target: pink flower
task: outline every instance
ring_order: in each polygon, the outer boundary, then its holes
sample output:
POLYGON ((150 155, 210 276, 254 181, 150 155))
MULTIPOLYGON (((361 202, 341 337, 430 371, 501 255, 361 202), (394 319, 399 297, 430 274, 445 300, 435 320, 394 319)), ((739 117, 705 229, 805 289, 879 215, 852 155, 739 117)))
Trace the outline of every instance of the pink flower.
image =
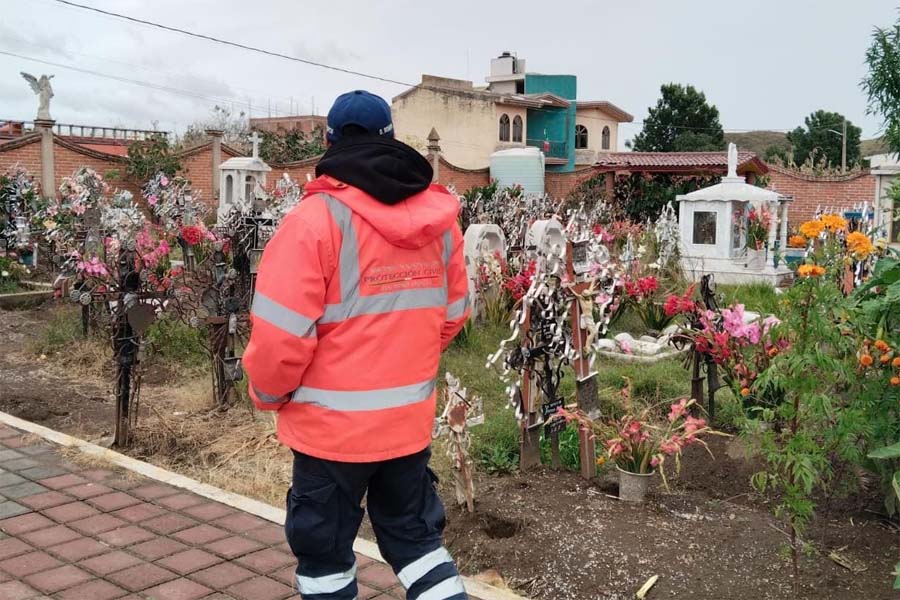
POLYGON ((167 176, 163 175, 160 180, 160 184, 163 186, 167 186, 169 184, 169 180, 167 176))
POLYGON ((670 408, 670 412, 668 416, 669 422, 673 422, 684 415, 686 412, 687 399, 683 399, 678 402, 672 404, 670 408))
POLYGON ((692 437, 697 431, 706 427, 706 421, 701 418, 696 418, 691 416, 687 416, 685 420, 684 429, 685 433, 688 437, 692 437))
POLYGON ((148 196, 147 201, 149 205, 154 206, 158 203, 158 197, 155 195, 152 195, 148 196))
POLYGON ((660 451, 667 455, 672 455, 680 452, 684 445, 684 439, 674 433, 670 439, 662 441, 659 447, 660 451))

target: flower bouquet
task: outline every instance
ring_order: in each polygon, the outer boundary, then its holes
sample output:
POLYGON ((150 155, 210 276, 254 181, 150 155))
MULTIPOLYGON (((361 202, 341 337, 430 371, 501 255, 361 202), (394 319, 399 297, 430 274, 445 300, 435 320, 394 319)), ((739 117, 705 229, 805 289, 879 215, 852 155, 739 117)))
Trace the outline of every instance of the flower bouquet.
POLYGON ((604 439, 608 457, 615 462, 620 478, 620 499, 631 502, 642 502, 652 477, 659 468, 664 486, 669 489, 663 466, 668 457, 674 457, 676 464, 676 473, 680 471, 682 451, 685 447, 699 443, 709 450, 701 436, 713 432, 704 419, 689 415, 689 409, 697 403, 693 400, 683 399, 670 405, 665 421, 654 417, 655 407, 651 406, 638 410, 630 402, 630 381, 622 394, 625 399, 625 412, 618 420, 606 422, 592 420, 579 410, 560 409, 560 415, 568 421, 577 421, 579 426, 590 429, 604 439))

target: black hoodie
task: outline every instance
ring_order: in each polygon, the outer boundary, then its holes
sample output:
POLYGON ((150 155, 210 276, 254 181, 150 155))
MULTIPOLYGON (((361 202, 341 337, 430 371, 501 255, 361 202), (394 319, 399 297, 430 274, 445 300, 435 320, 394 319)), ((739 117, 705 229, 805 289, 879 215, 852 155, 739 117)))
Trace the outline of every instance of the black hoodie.
POLYGON ((327 175, 347 184, 358 188, 384 204, 394 205, 428 188, 432 180, 433 172, 431 165, 420 153, 406 144, 390 138, 371 136, 356 136, 342 141, 329 148, 316 167, 316 176, 327 175))

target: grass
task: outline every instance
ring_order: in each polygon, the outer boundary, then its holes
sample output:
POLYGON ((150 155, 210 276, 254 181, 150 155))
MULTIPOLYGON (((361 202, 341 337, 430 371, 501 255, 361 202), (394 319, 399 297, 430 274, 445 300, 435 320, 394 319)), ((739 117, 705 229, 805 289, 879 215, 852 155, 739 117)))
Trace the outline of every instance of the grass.
POLYGON ((741 303, 745 305, 746 310, 757 312, 764 315, 773 314, 779 317, 781 310, 779 296, 771 285, 759 283, 751 284, 729 285, 718 285, 718 290, 724 297, 725 301, 723 307, 735 303, 741 303))

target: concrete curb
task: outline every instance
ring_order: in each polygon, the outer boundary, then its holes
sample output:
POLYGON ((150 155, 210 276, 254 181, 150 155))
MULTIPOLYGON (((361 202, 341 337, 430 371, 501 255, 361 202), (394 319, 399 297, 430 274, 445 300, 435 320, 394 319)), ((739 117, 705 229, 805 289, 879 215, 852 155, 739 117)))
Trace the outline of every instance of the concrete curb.
MULTIPOLYGON (((213 500, 278 524, 285 523, 285 511, 262 502, 209 485, 69 435, 19 418, 4 412, 0 411, 0 423, 33 434, 64 447, 75 448, 85 454, 101 458, 120 467, 158 481, 187 490, 200 496, 213 500)), ((483 600, 529 600, 508 590, 501 589, 464 576, 463 578, 466 591, 477 596, 483 600)), ((374 543, 357 537, 354 544, 354 549, 357 553, 380 562, 385 562, 374 543)))

